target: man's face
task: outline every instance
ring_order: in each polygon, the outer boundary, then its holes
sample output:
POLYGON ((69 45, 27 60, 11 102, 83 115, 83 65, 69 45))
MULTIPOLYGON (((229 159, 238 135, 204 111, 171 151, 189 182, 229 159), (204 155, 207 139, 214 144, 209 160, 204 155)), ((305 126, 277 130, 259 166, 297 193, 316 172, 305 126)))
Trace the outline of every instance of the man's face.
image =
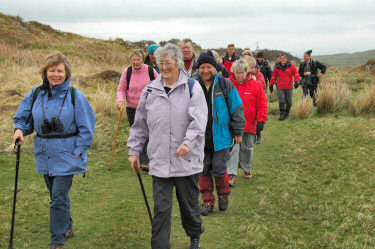
POLYGON ((263 62, 263 58, 257 58, 258 63, 261 64, 263 62))
POLYGON ((201 77, 204 82, 212 82, 214 78, 216 73, 216 69, 212 64, 208 63, 204 63, 199 66, 199 73, 201 77))
POLYGON ((304 56, 304 61, 309 62, 310 60, 310 56, 308 54, 304 53, 303 58, 304 56))
POLYGON ((285 65, 287 61, 287 58, 285 56, 281 56, 280 59, 280 63, 283 65, 285 65))
POLYGON ((235 47, 233 46, 231 46, 227 48, 227 52, 230 57, 233 56, 233 55, 235 51, 235 47))
POLYGON ((192 59, 194 50, 192 45, 191 42, 181 42, 180 47, 180 49, 183 55, 183 59, 184 61, 189 60, 191 60, 192 59))

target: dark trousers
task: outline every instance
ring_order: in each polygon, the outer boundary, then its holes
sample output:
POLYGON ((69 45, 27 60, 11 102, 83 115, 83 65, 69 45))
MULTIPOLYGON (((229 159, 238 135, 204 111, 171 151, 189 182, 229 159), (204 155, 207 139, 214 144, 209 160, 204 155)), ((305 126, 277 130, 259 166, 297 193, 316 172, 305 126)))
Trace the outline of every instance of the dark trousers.
POLYGON ((284 111, 288 114, 292 106, 292 103, 293 89, 283 89, 277 88, 278 98, 280 109, 281 112, 284 111))
POLYGON ((176 194, 179 205, 182 225, 187 235, 187 236, 194 237, 199 236, 204 230, 202 226, 202 221, 200 217, 198 180, 198 174, 184 177, 159 178, 159 177, 153 176, 153 187, 154 209, 154 218, 152 224, 152 232, 151 245, 153 249, 167 249, 171 248, 170 240, 172 206, 173 196, 173 188, 176 187, 176 194))
MULTIPOLYGON (((140 154, 140 163, 143 164, 149 164, 149 159, 147 155, 147 151, 148 139, 147 139, 142 150, 140 154)), ((132 108, 126 107, 127 116, 129 124, 129 127, 131 127, 134 123, 136 111, 136 109, 132 108)))
POLYGON ((73 222, 71 218, 70 209, 70 204, 69 193, 72 183, 73 175, 63 176, 56 176, 52 177, 44 174, 44 179, 47 187, 49 191, 51 200, 50 205, 50 228, 51 236, 50 243, 53 244, 65 245, 65 234, 68 229, 72 229, 73 222))
POLYGON ((303 92, 303 97, 306 97, 309 93, 310 95, 310 96, 313 100, 313 104, 316 105, 316 98, 317 86, 309 85, 305 84, 302 86, 303 92))

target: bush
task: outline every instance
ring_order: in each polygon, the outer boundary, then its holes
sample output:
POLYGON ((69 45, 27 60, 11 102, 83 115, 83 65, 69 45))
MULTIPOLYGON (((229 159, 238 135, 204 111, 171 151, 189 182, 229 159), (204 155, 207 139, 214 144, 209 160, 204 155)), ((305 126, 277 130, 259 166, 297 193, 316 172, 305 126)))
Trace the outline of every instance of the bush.
POLYGON ((375 113, 375 85, 373 85, 370 89, 365 95, 365 97, 360 100, 359 107, 359 111, 361 114, 370 113, 375 113))
POLYGON ((340 84, 335 81, 325 81, 320 84, 319 89, 316 96, 317 100, 318 112, 323 114, 326 113, 337 112, 342 110, 350 104, 351 91, 346 84, 340 84))
POLYGON ((300 102, 299 101, 295 107, 293 105, 291 112, 291 117, 297 119, 304 119, 308 117, 312 111, 313 107, 312 103, 310 102, 308 98, 303 98, 300 102))

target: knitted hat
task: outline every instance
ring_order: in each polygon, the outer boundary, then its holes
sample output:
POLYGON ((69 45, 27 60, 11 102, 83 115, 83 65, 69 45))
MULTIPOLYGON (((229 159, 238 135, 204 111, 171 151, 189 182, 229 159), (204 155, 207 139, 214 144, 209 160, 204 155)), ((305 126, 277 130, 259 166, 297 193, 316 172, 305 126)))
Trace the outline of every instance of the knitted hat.
POLYGON ((214 56, 211 51, 206 51, 208 52, 202 52, 199 57, 197 61, 197 64, 198 68, 199 68, 201 64, 206 63, 208 63, 212 65, 216 68, 217 66, 216 60, 215 60, 214 56))
POLYGON ((305 52, 307 55, 311 56, 312 50, 309 50, 305 52))
POLYGON ((154 54, 155 50, 159 47, 157 46, 159 45, 153 44, 149 46, 148 49, 148 54, 152 54, 150 55, 154 54))
POLYGON ((263 58, 264 54, 263 56, 263 52, 258 52, 257 54, 257 58, 263 58))

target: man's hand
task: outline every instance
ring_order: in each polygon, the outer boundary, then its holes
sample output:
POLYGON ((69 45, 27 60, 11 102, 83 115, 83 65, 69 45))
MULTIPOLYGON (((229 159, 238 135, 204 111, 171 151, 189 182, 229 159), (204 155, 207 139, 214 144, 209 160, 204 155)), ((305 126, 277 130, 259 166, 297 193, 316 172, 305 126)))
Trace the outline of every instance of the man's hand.
POLYGON ((235 142, 238 144, 242 142, 242 136, 235 136, 235 142))
POLYGON ((269 89, 272 94, 273 92, 273 85, 270 85, 269 89))
POLYGON ((322 73, 318 73, 317 76, 319 79, 323 74, 322 73))
POLYGON ((183 144, 181 144, 174 154, 177 156, 184 156, 188 155, 188 154, 190 151, 189 147, 187 145, 183 144))
POLYGON ((295 82, 294 84, 294 88, 297 89, 299 87, 300 83, 299 82, 295 82))
POLYGON ((262 121, 258 122, 257 121, 256 130, 256 134, 258 134, 263 130, 264 126, 264 122, 262 121))
POLYGON ((16 142, 16 139, 19 138, 18 146, 19 145, 21 145, 23 143, 24 139, 23 133, 22 130, 18 129, 14 132, 13 141, 16 142))
POLYGON ((131 167, 133 171, 138 171, 138 170, 140 167, 140 163, 139 156, 136 156, 133 155, 129 156, 128 160, 129 160, 131 167))

